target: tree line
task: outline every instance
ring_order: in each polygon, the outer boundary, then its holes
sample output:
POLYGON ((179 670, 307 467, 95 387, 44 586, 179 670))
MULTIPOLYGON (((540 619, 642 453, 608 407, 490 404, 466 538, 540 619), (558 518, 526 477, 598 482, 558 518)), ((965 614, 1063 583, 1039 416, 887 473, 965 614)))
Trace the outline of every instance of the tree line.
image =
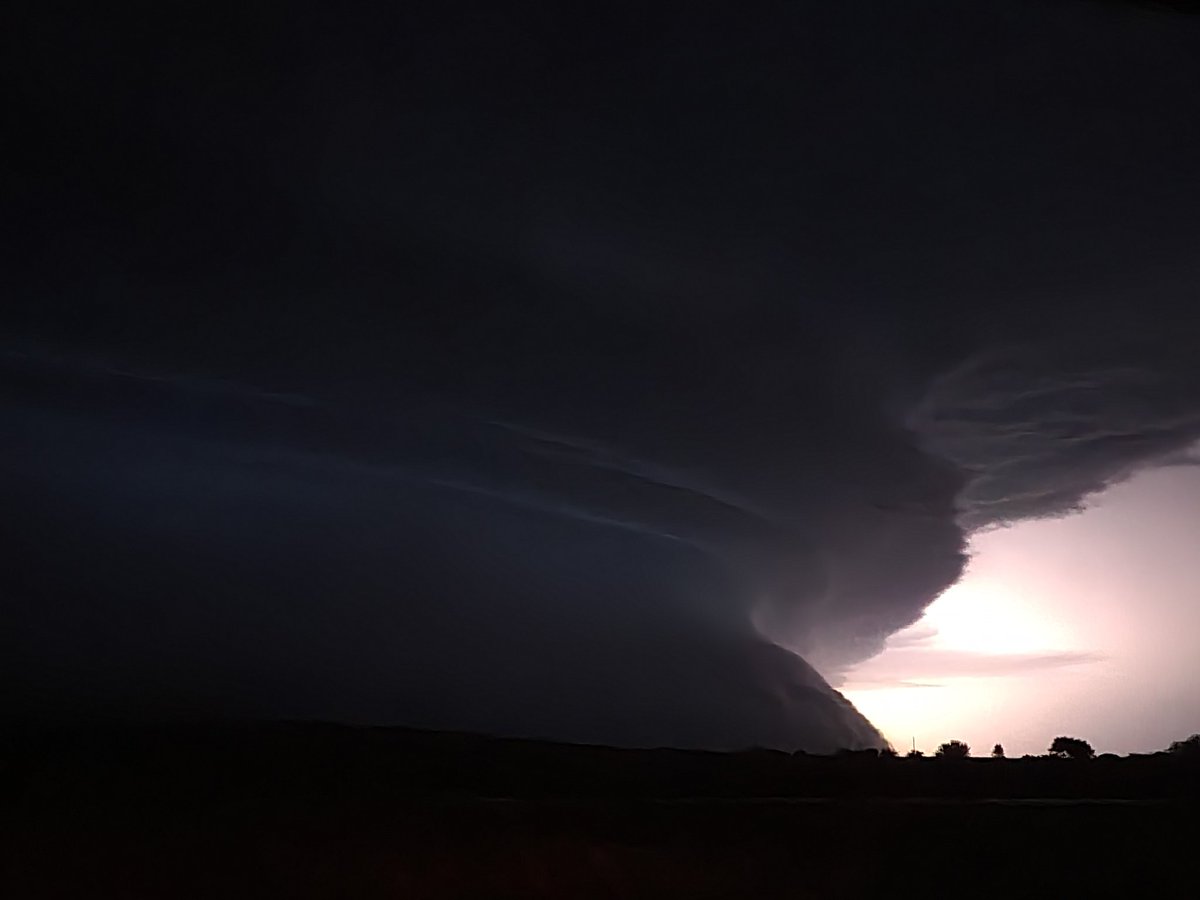
MULTIPOLYGON (((1080 738, 1065 736, 1058 736, 1053 739, 1044 756, 1054 758, 1077 760, 1088 760, 1096 757, 1095 750, 1089 742, 1080 738)), ((940 744, 934 755, 939 759, 953 760, 970 758, 972 749, 967 743, 959 740, 951 740, 940 744)), ((1200 734, 1194 734, 1185 739, 1173 742, 1165 752, 1169 754, 1194 759, 1200 759, 1200 734)), ((991 757, 997 759, 1007 758, 1003 746, 998 742, 992 747, 991 757)), ((909 758, 920 758, 925 755, 922 751, 914 749, 905 754, 909 758)), ((895 756, 895 751, 883 751, 882 755, 895 756)))

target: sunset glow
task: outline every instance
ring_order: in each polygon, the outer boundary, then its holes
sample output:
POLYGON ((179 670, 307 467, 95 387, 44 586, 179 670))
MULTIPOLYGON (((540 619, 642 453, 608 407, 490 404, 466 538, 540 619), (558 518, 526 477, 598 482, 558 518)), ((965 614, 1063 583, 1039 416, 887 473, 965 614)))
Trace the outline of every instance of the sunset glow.
POLYGON ((1190 467, 1146 473, 1103 494, 1082 514, 1061 519, 1031 522, 978 535, 972 542, 972 560, 964 578, 941 595, 918 622, 890 637, 885 652, 850 671, 841 690, 901 750, 915 747, 931 753, 942 740, 964 739, 980 754, 1001 741, 1010 754, 1042 753, 1053 732, 1080 732, 1113 752, 1143 752, 1165 746, 1172 730, 1185 730, 1198 711, 1193 704, 1181 704, 1177 723, 1135 741, 1128 737, 1129 719, 1113 716, 1113 695, 1161 704, 1164 691, 1195 663, 1184 636, 1200 625, 1193 599, 1200 568, 1184 537, 1186 519, 1200 501, 1200 473, 1190 467))
POLYGON ((949 588, 928 609, 924 617, 913 629, 900 632, 893 639, 902 639, 912 631, 930 628, 937 630, 928 643, 934 646, 955 650, 1001 654, 1063 648, 1070 636, 1045 608, 1040 609, 1015 587, 982 579, 974 579, 968 574, 967 579, 949 588))

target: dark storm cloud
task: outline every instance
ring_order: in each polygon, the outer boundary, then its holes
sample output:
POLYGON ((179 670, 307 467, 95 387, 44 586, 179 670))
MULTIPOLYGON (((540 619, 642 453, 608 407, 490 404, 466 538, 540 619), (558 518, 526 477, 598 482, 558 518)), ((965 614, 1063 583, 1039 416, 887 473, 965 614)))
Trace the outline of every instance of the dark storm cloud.
POLYGON ((1113 7, 1121 6, 1151 13, 1176 14, 1181 13, 1195 15, 1200 14, 1200 4, 1193 0, 1101 0, 1099 1, 1113 7))
POLYGON ((936 379, 909 421, 928 448, 974 474, 959 497, 962 523, 971 528, 1006 524, 1024 519, 1060 515, 1080 509, 1086 498, 1152 464, 1175 461, 1200 437, 1200 374, 1189 351, 1182 357, 1172 355, 1170 334, 1154 346, 1067 346, 1054 341, 998 350, 972 359, 936 379))
POLYGON ((768 5, 748 14, 697 4, 502 14, 488 7, 320 16, 205 12, 185 25, 154 8, 132 24, 28 12, 29 39, 5 58, 29 123, 14 162, 17 227, 2 251, 16 302, 5 306, 5 538, 19 560, 4 578, 18 650, 5 656, 12 704, 316 716, 621 742, 826 748, 878 744, 879 734, 825 682, 875 653, 960 574, 971 530, 1070 511, 1142 466, 1175 461, 1200 434, 1194 303, 1200 144, 1200 38, 1194 30, 1082 3, 862 3, 768 5))
MULTIPOLYGON (((125 368, 100 358, 89 358, 76 355, 61 355, 38 348, 0 348, 0 363, 11 375, 40 376, 45 379, 53 379, 55 375, 84 380, 114 379, 148 383, 182 391, 187 393, 221 395, 303 406, 311 405, 313 400, 302 395, 266 391, 222 379, 197 375, 186 375, 125 368)), ((111 391, 111 386, 105 386, 105 392, 111 391)))

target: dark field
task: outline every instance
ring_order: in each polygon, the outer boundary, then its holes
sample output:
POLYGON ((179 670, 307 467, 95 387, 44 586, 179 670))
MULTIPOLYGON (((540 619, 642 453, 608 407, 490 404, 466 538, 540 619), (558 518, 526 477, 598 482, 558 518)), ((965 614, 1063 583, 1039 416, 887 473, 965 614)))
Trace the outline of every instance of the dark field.
MULTIPOLYGON (((76 741, 69 752, 8 755, 0 892, 3 897, 820 897, 1114 897, 1191 896, 1200 825, 1194 801, 1162 797, 1102 801, 1082 799, 884 798, 846 795, 855 784, 903 783, 904 765, 937 777, 936 762, 794 758, 781 754, 681 754, 675 751, 622 751, 393 732, 368 752, 382 732, 305 732, 287 734, 157 738, 148 742, 76 741), (732 795, 731 784, 751 795, 791 770, 797 783, 822 780, 843 795, 815 798, 732 795), (482 796, 481 771, 492 788, 508 788, 509 799, 482 796), (717 797, 688 798, 706 778, 717 797)), ((993 775, 984 766, 1020 768, 1022 761, 978 760, 940 774, 970 794, 968 770, 993 775)), ((1131 761, 1145 768, 1164 761, 1131 761)))
POLYGON ((9 822, 4 837, 4 897, 743 897, 850 898, 883 896, 1060 897, 1157 896, 1191 885, 1197 839, 1195 813, 1184 808, 1143 804, 1022 806, 983 803, 834 801, 816 804, 744 802, 625 802, 617 803, 465 803, 406 806, 386 816, 359 817, 350 813, 280 817, 232 809, 196 821, 167 817, 46 823, 30 828, 9 822))

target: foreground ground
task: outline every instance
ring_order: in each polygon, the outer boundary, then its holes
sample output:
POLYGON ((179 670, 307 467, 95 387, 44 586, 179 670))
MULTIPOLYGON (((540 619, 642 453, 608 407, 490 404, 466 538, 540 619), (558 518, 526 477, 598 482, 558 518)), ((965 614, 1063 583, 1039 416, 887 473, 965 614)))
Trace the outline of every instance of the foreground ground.
POLYGON ((4 837, 2 894, 7 897, 379 897, 790 897, 794 898, 925 897, 1161 897, 1195 885, 1196 818, 1175 807, 1140 804, 1027 805, 848 801, 804 803, 706 802, 560 804, 503 802, 419 805, 365 818, 337 814, 284 817, 247 815, 244 809, 197 819, 145 818, 46 823, 31 829, 9 822, 4 837))
MULTIPOLYGON (((9 754, 0 836, 0 897, 279 897, 310 898, 664 897, 845 898, 871 897, 1062 898, 1191 896, 1197 880, 1198 807, 1185 797, 1147 796, 1120 799, 968 797, 1005 770, 981 759, 974 769, 879 769, 905 761, 798 760, 778 755, 634 754, 548 745, 476 742, 393 734, 381 745, 355 732, 237 737, 185 734, 138 744, 78 739, 65 751, 59 735, 37 753, 9 754), (956 797, 854 797, 854 792, 913 783, 959 785, 956 797), (766 789, 797 786, 814 795, 824 783, 825 797, 770 795, 766 789)), ((1058 769, 1066 795, 1097 779, 1096 770, 1058 769)), ((1139 792, 1166 794, 1170 781, 1145 778, 1139 792)), ((1048 783, 1035 770, 1007 784, 1048 783)))

